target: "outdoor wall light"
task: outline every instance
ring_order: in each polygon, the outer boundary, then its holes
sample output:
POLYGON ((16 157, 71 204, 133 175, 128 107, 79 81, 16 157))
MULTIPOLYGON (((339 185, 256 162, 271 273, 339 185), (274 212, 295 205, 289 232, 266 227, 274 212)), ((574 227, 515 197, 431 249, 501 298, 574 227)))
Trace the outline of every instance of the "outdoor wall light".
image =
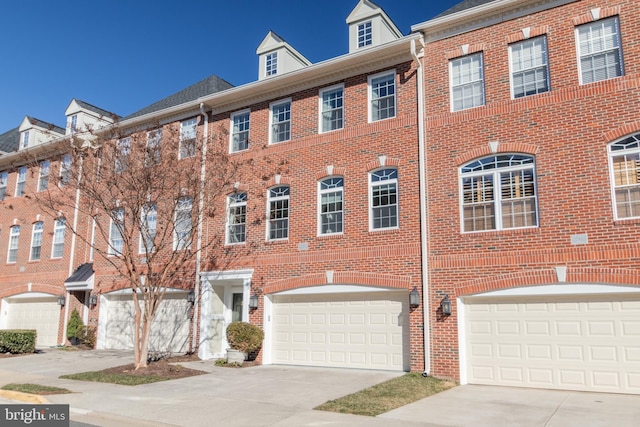
POLYGON ((448 294, 440 301, 440 306, 442 310, 442 314, 446 316, 450 316, 452 313, 452 304, 449 298, 448 294))
POLYGON ((249 299, 249 309, 253 309, 252 310, 259 308, 258 307, 259 302, 258 297, 256 294, 252 294, 249 299))
POLYGON ((420 295, 418 291, 417 290, 416 286, 414 286, 413 290, 409 293, 410 305, 414 307, 416 307, 420 305, 420 295))
POLYGON ((91 295, 90 298, 89 302, 91 306, 96 306, 98 302, 98 296, 96 295, 91 295))
POLYGON ((193 305, 194 303, 195 305, 195 292, 192 290, 190 290, 187 296, 187 301, 193 305))
POLYGON ((64 306, 65 304, 65 296, 63 295, 59 295, 57 299, 57 304, 60 306, 64 306))

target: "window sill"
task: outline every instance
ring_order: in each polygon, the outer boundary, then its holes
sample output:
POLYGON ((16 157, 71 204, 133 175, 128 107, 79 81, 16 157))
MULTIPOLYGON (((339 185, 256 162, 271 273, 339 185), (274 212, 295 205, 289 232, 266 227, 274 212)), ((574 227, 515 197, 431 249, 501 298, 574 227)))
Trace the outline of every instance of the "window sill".
POLYGON ((322 234, 317 236, 318 239, 337 239, 344 238, 346 234, 342 233, 332 233, 330 234, 322 234))
POLYGON ((392 234, 400 232, 399 227, 395 227, 397 228, 393 228, 375 229, 369 230, 369 235, 380 234, 392 234))
POLYGON ((266 244, 270 245, 285 244, 289 242, 289 239, 280 239, 276 240, 266 240, 265 243, 266 244))
POLYGON ((534 233, 536 234, 540 232, 540 227, 527 227, 525 228, 506 229, 496 230, 488 230, 469 232, 462 232, 461 235, 466 238, 483 237, 497 234, 502 235, 513 235, 530 234, 534 233))
POLYGON ((629 218, 627 219, 618 219, 613 222, 614 226, 633 226, 640 225, 640 218, 629 218))
POLYGON ((229 243, 225 243, 224 247, 233 247, 242 246, 246 245, 246 240, 245 242, 229 243))

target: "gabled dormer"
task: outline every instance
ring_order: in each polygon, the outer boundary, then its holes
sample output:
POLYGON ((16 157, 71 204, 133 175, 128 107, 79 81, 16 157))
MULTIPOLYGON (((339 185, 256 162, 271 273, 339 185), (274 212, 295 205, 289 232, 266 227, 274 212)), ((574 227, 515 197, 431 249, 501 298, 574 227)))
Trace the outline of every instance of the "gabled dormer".
POLYGON ((115 122, 119 117, 113 113, 94 106, 83 101, 73 98, 65 112, 67 118, 66 129, 66 134, 81 133, 106 126, 115 122))
POLYGON ((26 116, 19 127, 19 150, 30 148, 56 139, 64 135, 64 129, 54 125, 29 116, 26 116))
POLYGON ((367 0, 360 0, 356 6, 347 18, 346 21, 349 26, 349 52, 351 53, 361 49, 380 45, 401 38, 402 34, 385 12, 376 4, 367 0))
POLYGON ((311 65, 309 61, 291 46, 287 42, 272 31, 270 31, 258 47, 256 52, 259 56, 259 80, 284 74, 311 65))

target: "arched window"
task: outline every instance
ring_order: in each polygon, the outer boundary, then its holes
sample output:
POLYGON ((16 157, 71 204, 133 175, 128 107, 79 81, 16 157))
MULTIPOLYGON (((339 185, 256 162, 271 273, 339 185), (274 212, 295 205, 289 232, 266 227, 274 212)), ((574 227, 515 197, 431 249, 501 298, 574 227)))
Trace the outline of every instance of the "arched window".
POLYGON ((395 168, 387 168, 383 169, 379 169, 369 174, 370 212, 370 230, 374 230, 394 228, 398 228, 398 170, 395 168))
POLYGON ((268 193, 268 207, 267 240, 279 240, 288 239, 289 223, 289 204, 290 190, 288 186, 280 186, 269 189, 268 193))
POLYGON ((344 178, 339 176, 324 179, 319 182, 319 235, 338 234, 343 233, 343 206, 344 184, 344 178))
POLYGON ((461 167, 460 178, 462 230, 468 232, 533 227, 538 226, 537 197, 535 174, 535 162, 532 156, 517 154, 503 154, 495 156, 490 156, 473 161, 461 167))
POLYGON ((608 146, 611 175, 611 180, 613 189, 614 207, 615 215, 616 219, 635 218, 640 217, 640 132, 613 143, 608 146))

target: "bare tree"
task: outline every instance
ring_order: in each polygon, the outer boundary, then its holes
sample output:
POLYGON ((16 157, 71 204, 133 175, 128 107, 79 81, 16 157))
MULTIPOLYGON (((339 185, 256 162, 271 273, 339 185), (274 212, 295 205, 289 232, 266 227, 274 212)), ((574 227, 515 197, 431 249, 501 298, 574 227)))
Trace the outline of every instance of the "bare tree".
POLYGON ((177 123, 132 132, 113 126, 108 133, 88 131, 65 140, 64 148, 71 161, 62 162, 59 183, 34 194, 37 201, 52 217, 75 215, 92 224, 83 230, 67 217, 66 224, 77 237, 92 247, 95 255, 106 261, 132 291, 135 313, 134 340, 136 369, 147 366, 151 325, 168 288, 189 288, 194 281, 196 259, 207 249, 224 246, 224 232, 210 234, 204 239, 198 239, 203 221, 211 219, 226 211, 224 199, 236 190, 235 183, 241 179, 241 174, 252 170, 249 160, 232 160, 228 154, 228 135, 223 132, 207 136, 205 129, 207 122, 202 119, 186 131, 177 123))

